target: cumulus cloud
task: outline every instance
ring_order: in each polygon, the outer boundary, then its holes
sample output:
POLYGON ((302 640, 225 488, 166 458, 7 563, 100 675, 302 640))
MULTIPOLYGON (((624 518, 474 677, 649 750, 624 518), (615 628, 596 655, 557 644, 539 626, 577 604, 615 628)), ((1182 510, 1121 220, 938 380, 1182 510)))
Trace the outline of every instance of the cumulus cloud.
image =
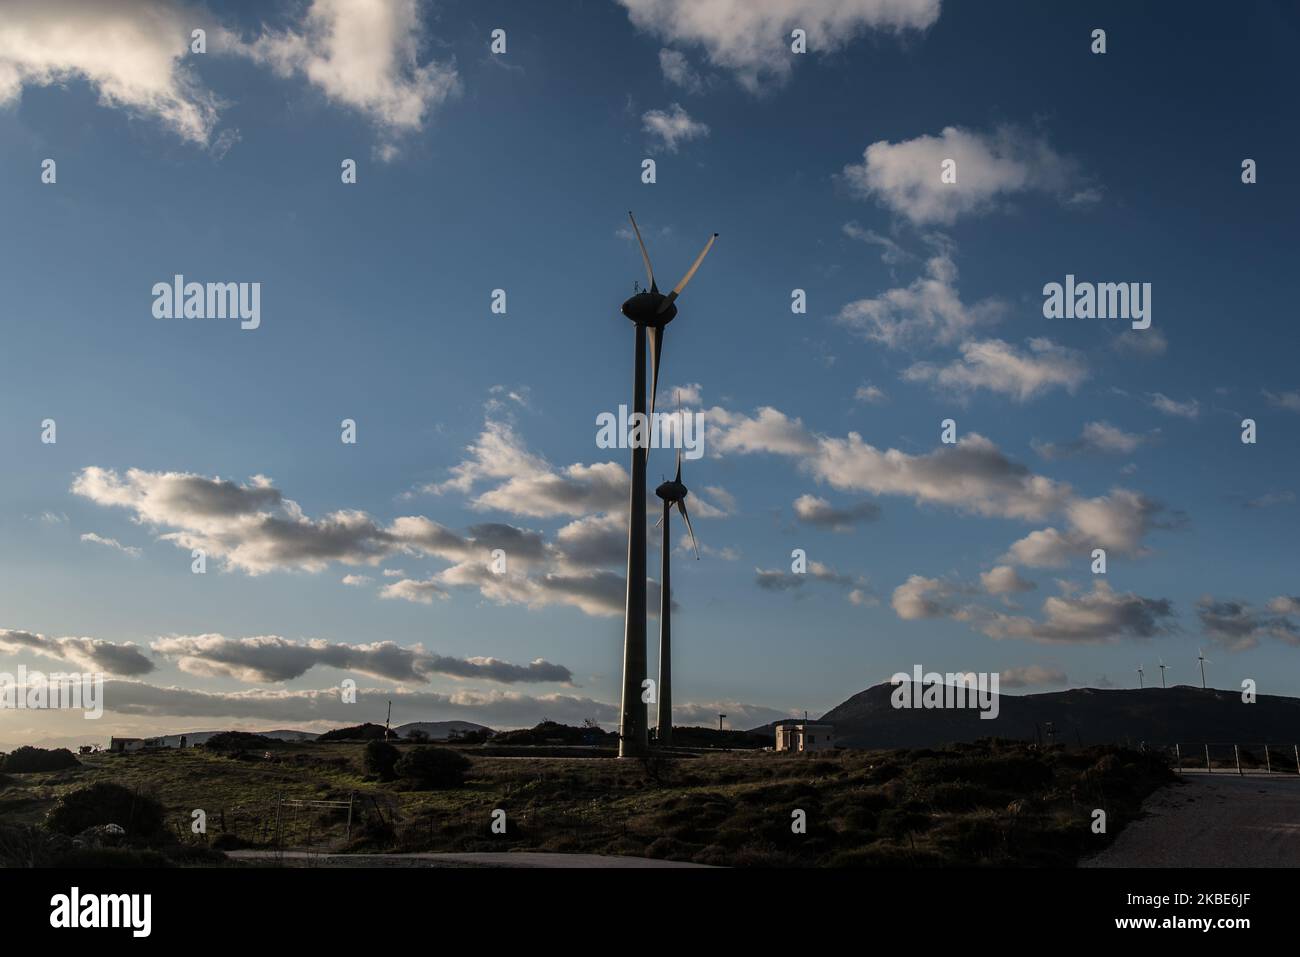
POLYGON ((849 221, 842 226, 842 231, 848 237, 872 245, 880 247, 881 251, 880 256, 882 261, 889 265, 898 265, 907 260, 911 259, 912 255, 904 249, 893 239, 865 228, 855 221, 849 221))
POLYGON ((220 31, 202 11, 163 0, 8 0, 0 20, 0 107, 17 102, 25 86, 52 86, 80 79, 95 89, 103 106, 123 109, 130 114, 155 118, 181 139, 206 145, 217 121, 219 100, 199 83, 186 63, 193 29, 200 26, 212 33, 220 31))
POLYGON ((793 506, 796 517, 802 523, 839 532, 851 531, 858 523, 877 521, 882 513, 879 506, 869 502, 863 502, 843 507, 834 507, 825 499, 809 494, 804 494, 794 501, 793 506))
POLYGON ((1095 201, 1100 193, 1084 185, 1077 162, 1056 152, 1042 137, 1014 126, 1002 126, 987 134, 948 126, 937 136, 926 135, 897 143, 880 140, 866 147, 861 164, 848 164, 842 173, 851 191, 862 197, 873 199, 916 225, 951 224, 961 217, 991 210, 1017 194, 1041 192, 1077 204, 1095 201), (956 162, 956 183, 943 183, 940 168, 947 158, 956 162))
POLYGON ((1086 423, 1079 438, 1065 444, 1032 442, 1034 449, 1042 457, 1049 460, 1091 455, 1130 455, 1151 438, 1128 432, 1103 420, 1086 423))
POLYGON ((231 639, 219 634, 163 637, 151 643, 155 654, 175 660, 181 669, 195 675, 228 677, 244 681, 264 683, 281 682, 297 678, 314 667, 329 667, 402 682, 426 682, 434 675, 508 683, 527 682, 572 682, 570 669, 538 658, 525 667, 491 657, 457 658, 425 652, 421 646, 406 648, 389 641, 360 644, 333 643, 322 640, 295 641, 274 635, 231 639))
POLYGON ((790 51, 790 32, 795 28, 805 29, 809 52, 829 52, 839 49, 867 30, 889 31, 924 30, 938 19, 941 0, 839 0, 833 4, 817 0, 618 0, 627 10, 633 25, 670 43, 702 46, 713 66, 731 71, 744 88, 754 92, 769 84, 785 81, 796 58, 790 51))
POLYGON ((708 136, 710 131, 707 125, 691 118, 687 112, 680 104, 674 103, 669 110, 649 110, 642 115, 643 130, 654 139, 659 147, 673 153, 677 152, 680 143, 708 136))
POLYGON ((999 565, 980 575, 981 584, 990 595, 1004 595, 1028 591, 1036 588, 1035 584, 1021 578, 1018 572, 1014 567, 1006 565, 999 565))
POLYGON ((377 126, 384 138, 378 154, 382 160, 395 156, 397 136, 421 129, 428 115, 460 88, 454 62, 419 62, 423 33, 418 0, 311 0, 300 23, 284 30, 266 32, 251 43, 231 49, 268 66, 283 77, 301 76, 333 102, 361 113, 377 126))
POLYGON ((1106 582, 1096 581, 1091 592, 1079 595, 1064 594, 1047 598, 1043 605, 1043 618, 1039 619, 995 613, 980 623, 980 630, 990 637, 998 639, 1010 638, 1027 639, 1045 643, 1111 643, 1126 639, 1145 639, 1173 632, 1173 612, 1170 600, 1147 598, 1131 592, 1117 593, 1106 582))
POLYGON ((929 383, 944 391, 963 394, 982 389, 1006 395, 1019 402, 1025 402, 1055 388, 1062 388, 1073 394, 1088 376, 1087 366, 1081 354, 1054 343, 1047 338, 1037 337, 1028 340, 1028 352, 999 339, 965 341, 958 347, 962 357, 946 365, 923 362, 914 364, 902 372, 906 381, 929 383))
POLYGON ((125 676, 136 676, 154 671, 154 663, 133 643, 117 643, 106 640, 86 637, 52 637, 20 630, 0 629, 0 650, 10 654, 29 652, 67 662, 86 672, 102 672, 125 676))
POLYGON ((837 321, 862 338, 894 349, 932 344, 950 345, 964 339, 981 327, 995 323, 1005 314, 1006 306, 999 300, 991 298, 972 304, 963 303, 956 285, 958 273, 951 246, 947 242, 936 239, 939 247, 926 263, 924 274, 905 287, 893 288, 878 296, 854 301, 843 306, 837 316, 837 321))
POLYGON ((864 402, 872 404, 877 404, 887 402, 888 398, 887 394, 880 388, 871 384, 864 384, 856 389, 854 395, 854 400, 858 402, 864 402))
POLYGON ((755 582, 759 588, 768 591, 795 591, 803 588, 808 581, 820 581, 839 587, 849 587, 855 584, 865 584, 865 582, 837 572, 833 567, 817 561, 809 561, 805 572, 797 573, 792 570, 770 569, 755 568, 755 582))
POLYGON ((493 487, 471 497, 471 506, 480 510, 495 509, 512 514, 539 517, 563 515, 576 516, 625 508, 630 479, 623 467, 611 462, 588 465, 580 463, 556 469, 542 457, 532 453, 511 425, 505 422, 489 421, 480 435, 468 448, 468 458, 451 469, 451 477, 445 481, 424 486, 422 491, 440 495, 452 491, 467 494, 481 484, 494 483, 493 487))
POLYGON ((1117 488, 1103 496, 1074 499, 1064 508, 1068 526, 1064 531, 1051 527, 1033 532, 1013 544, 1002 560, 1031 567, 1054 567, 1064 565, 1074 556, 1087 555, 1099 547, 1118 554, 1140 556, 1147 554, 1143 542, 1149 531, 1155 528, 1176 528, 1184 524, 1184 517, 1176 512, 1163 517, 1167 511, 1162 504, 1131 490, 1117 488))
POLYGON ((955 583, 913 574, 903 583, 894 589, 891 599, 891 605, 898 617, 904 620, 913 620, 950 617, 959 620, 968 620, 976 612, 972 607, 958 604, 954 599, 966 591, 964 587, 955 583))
POLYGON ((130 469, 124 474, 97 467, 86 467, 75 478, 71 491, 100 505, 129 509, 138 523, 170 530, 159 537, 187 550, 199 548, 233 568, 254 575, 285 568, 319 572, 333 562, 373 565, 395 554, 428 555, 455 561, 487 557, 493 548, 505 548, 520 561, 540 560, 546 550, 539 533, 491 522, 472 526, 465 537, 423 516, 405 516, 384 527, 363 511, 339 510, 316 520, 304 514, 298 504, 287 498, 264 476, 255 476, 245 483, 187 473, 130 469))
POLYGON ((1257 610, 1247 603, 1235 600, 1217 600, 1207 594, 1197 601, 1197 613, 1205 635, 1217 644, 1231 651, 1247 650, 1257 646, 1261 638, 1270 637, 1288 644, 1300 646, 1300 626, 1292 617, 1300 614, 1300 598, 1285 596, 1274 598, 1267 603, 1267 613, 1257 610))

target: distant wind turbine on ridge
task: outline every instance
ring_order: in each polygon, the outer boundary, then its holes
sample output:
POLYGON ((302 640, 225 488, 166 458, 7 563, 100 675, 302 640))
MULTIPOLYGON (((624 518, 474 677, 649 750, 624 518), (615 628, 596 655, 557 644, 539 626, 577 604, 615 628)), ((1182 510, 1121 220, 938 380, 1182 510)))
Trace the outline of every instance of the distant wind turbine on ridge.
POLYGON ((1143 682, 1143 667, 1140 663, 1137 669, 1137 673, 1139 678, 1139 685, 1140 689, 1144 687, 1143 682))
MULTIPOLYGON (((646 679, 646 467, 649 450, 634 442, 632 451, 625 617, 623 680, 620 711, 619 757, 643 756, 648 750, 647 704, 642 698, 642 687, 646 679)), ((677 314, 676 299, 694 276, 719 234, 714 233, 685 275, 666 296, 658 290, 650 260, 634 218, 629 211, 629 216, 642 256, 650 288, 627 299, 621 307, 622 314, 635 324, 633 408, 634 436, 637 422, 646 423, 645 357, 648 330, 650 334, 650 359, 653 367, 650 406, 653 415, 665 327, 677 314)), ((648 445, 649 427, 640 430, 648 445)))
POLYGON ((1198 649, 1198 660, 1200 663, 1200 667, 1202 679, 1202 686, 1204 690, 1206 688, 1205 665, 1209 659, 1206 658, 1203 653, 1203 649, 1198 649))
POLYGON ((658 524, 662 526, 661 549, 659 682, 658 686, 657 743, 662 746, 672 745, 671 664, 670 522, 672 507, 677 507, 687 527, 698 561, 699 551, 685 502, 688 490, 681 480, 682 456, 680 446, 677 452, 677 467, 675 479, 659 484, 654 493, 663 500, 663 513, 658 524))
POLYGON ((1165 673, 1167 666, 1162 659, 1158 659, 1161 676, 1161 683, 1162 689, 1166 687, 1165 680, 1165 673))

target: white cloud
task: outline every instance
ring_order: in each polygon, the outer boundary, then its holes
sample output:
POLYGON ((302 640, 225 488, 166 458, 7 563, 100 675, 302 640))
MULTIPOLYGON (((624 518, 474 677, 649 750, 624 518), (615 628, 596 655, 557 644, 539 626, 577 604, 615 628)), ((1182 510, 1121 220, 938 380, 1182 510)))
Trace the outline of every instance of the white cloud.
POLYGON ((7 0, 0 18, 0 106, 16 102, 25 86, 52 86, 83 79, 98 93, 101 105, 155 118, 183 140, 206 145, 218 118, 218 100, 198 83, 185 61, 189 53, 191 29, 202 26, 211 34, 219 30, 206 14, 166 0, 7 0))
POLYGON ((97 544, 120 551, 134 558, 141 557, 141 549, 131 546, 125 546, 115 539, 101 536, 92 532, 81 534, 80 541, 97 544))
POLYGON ((858 402, 864 402, 872 404, 879 404, 888 401, 888 396, 883 390, 872 384, 864 384, 856 389, 854 395, 854 400, 858 402))
POLYGON ((680 104, 674 103, 668 111, 658 110, 649 110, 642 115, 643 131, 658 141, 658 145, 669 152, 676 153, 680 143, 708 136, 710 130, 706 124, 692 119, 687 112, 680 104))
POLYGON ((1275 407, 1294 412, 1300 412, 1300 390, 1280 393, 1274 393, 1264 389, 1262 395, 1275 407))
POLYGON ((330 100, 362 113, 378 127, 384 138, 378 152, 382 160, 395 156, 397 136, 421 129, 428 115, 458 90, 459 82, 453 62, 418 62, 423 37, 419 0, 311 0, 301 23, 292 29, 264 34, 248 45, 234 50, 267 65, 283 76, 302 76, 330 100))
POLYGON ((249 682, 270 683, 295 679, 314 667, 329 667, 402 682, 426 682, 435 675, 509 683, 524 682, 572 682, 570 669, 538 658, 525 667, 491 657, 456 658, 425 652, 419 644, 410 649, 388 641, 360 644, 333 643, 322 640, 295 641, 274 635, 235 639, 216 634, 161 638, 151 643, 155 654, 177 661, 178 667, 187 673, 210 677, 227 677, 249 682))
POLYGON ((701 77, 691 66, 685 55, 679 51, 666 48, 659 51, 659 60, 662 73, 667 81, 692 93, 698 93, 703 89, 704 83, 701 77))
POLYGON ((1037 588, 1033 583, 1022 579, 1014 567, 1007 565, 999 565, 980 575, 981 584, 990 595, 1003 595, 1028 591, 1037 588))
POLYGON ((369 576, 354 574, 347 574, 341 580, 342 584, 355 587, 363 587, 372 583, 375 580, 369 576))
POLYGON ((704 48, 712 65, 732 71, 744 87, 755 92, 768 82, 781 82, 788 76, 797 57, 790 50, 790 32, 797 27, 806 30, 809 52, 830 52, 840 48, 868 29, 894 31, 926 29, 938 19, 941 0, 694 0, 620 0, 635 26, 678 45, 698 44, 704 48))
POLYGON ((1033 447, 1043 458, 1051 460, 1074 457, 1079 455, 1106 454, 1126 455, 1132 453, 1149 440, 1149 437, 1127 432, 1105 421, 1086 422, 1079 439, 1063 444, 1033 442, 1033 447))
POLYGON ((1116 336, 1112 342, 1112 348, 1120 354, 1135 357, 1152 357, 1162 355, 1167 351, 1168 341, 1163 332, 1155 328, 1149 328, 1145 330, 1128 330, 1116 336))
POLYGON ((0 651, 14 655, 30 652, 38 655, 68 662, 87 672, 106 672, 110 674, 133 676, 152 672, 155 666, 134 643, 116 643, 108 640, 85 637, 52 637, 20 630, 0 629, 0 651))
POLYGON ((1092 592, 1077 596, 1071 595, 1051 596, 1043 604, 1044 619, 1036 620, 1025 617, 996 614, 980 625, 981 631, 993 639, 1020 638, 1047 643, 1113 643, 1125 638, 1149 638, 1172 632, 1172 608, 1169 600, 1147 598, 1131 593, 1116 593, 1104 581, 1095 581, 1092 592))
POLYGON ((836 532, 852 531, 856 524, 878 520, 881 513, 880 507, 871 502, 863 502, 844 507, 834 507, 825 499, 809 494, 804 494, 794 501, 793 506, 796 517, 799 521, 805 524, 829 529, 836 532))
POLYGON ((961 358, 943 366, 925 362, 913 364, 902 373, 906 381, 929 383, 943 390, 962 394, 981 389, 1007 395, 1019 402, 1028 401, 1053 388, 1063 388, 1072 394, 1088 376, 1088 369, 1082 355, 1044 338, 1028 339, 1028 351, 1023 351, 1011 344, 999 339, 965 341, 960 346, 961 358))
POLYGON ((952 225, 959 217, 989 210, 1013 195, 1029 192, 1043 192, 1075 205, 1096 199, 1098 194, 1079 187, 1080 177, 1076 162, 1057 153, 1043 138, 1016 127, 1003 126, 987 134, 954 127, 944 128, 938 137, 927 135, 895 144, 881 140, 866 147, 862 163, 845 166, 844 177, 851 190, 864 198, 875 199, 897 214, 918 225, 935 224, 952 225), (941 182, 941 163, 949 158, 956 162, 956 183, 941 182))
POLYGON ((880 296, 853 301, 842 307, 836 320, 867 340, 881 343, 891 348, 933 344, 950 345, 965 338, 979 328, 999 321, 1006 311, 1005 303, 991 298, 969 305, 962 301, 956 285, 958 273, 950 245, 940 237, 933 237, 939 247, 926 263, 924 274, 905 287, 889 289, 880 296))
POLYGON ((1182 402, 1172 399, 1162 393, 1157 392, 1149 395, 1148 400, 1153 408, 1167 415, 1185 418, 1194 421, 1200 414, 1200 402, 1193 398, 1182 402))
POLYGON ((1261 637, 1270 637, 1291 645, 1300 646, 1300 625, 1289 616, 1300 615, 1300 598, 1280 595, 1267 603, 1268 614, 1261 613, 1245 602, 1230 600, 1216 600, 1206 594, 1197 602, 1197 614, 1206 636, 1219 645, 1231 651, 1249 650, 1257 646, 1261 637))
POLYGON ((1157 519, 1164 507, 1132 490, 1114 489, 1107 495, 1089 499, 1075 498, 1064 508, 1069 527, 1064 533, 1053 527, 1033 532, 1013 544, 1002 560, 1031 567, 1060 567, 1075 556, 1089 555, 1094 548, 1105 548, 1111 553, 1133 556, 1148 554, 1143 542, 1150 529, 1158 527, 1173 527, 1181 522, 1180 515, 1163 522, 1157 519))

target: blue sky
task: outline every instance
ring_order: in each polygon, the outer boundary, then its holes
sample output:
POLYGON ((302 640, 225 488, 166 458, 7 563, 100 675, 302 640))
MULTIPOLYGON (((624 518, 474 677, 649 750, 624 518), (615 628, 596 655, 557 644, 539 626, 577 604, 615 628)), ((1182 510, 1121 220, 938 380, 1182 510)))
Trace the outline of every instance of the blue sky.
MULTIPOLYGON (((713 230, 722 233, 668 330, 660 393, 705 414, 705 457, 685 468, 703 561, 676 552, 675 685, 679 724, 727 711, 737 726, 828 707, 901 669, 1002 671, 1004 691, 1128 685, 1163 657, 1173 682, 1194 682, 1200 646, 1220 688, 1254 677, 1264 693, 1300 694, 1296 477, 1300 404, 1290 288, 1297 206, 1292 50, 1300 18, 1285 4, 1180 9, 1178 20, 1127 5, 899 3, 784 4, 778 16, 737 0, 510 3, 68 3, 17 3, 0 30, 0 298, 7 314, 0 363, 0 668, 120 667, 92 733, 66 714, 0 712, 0 747, 31 740, 240 725, 314 727, 376 718, 395 687, 395 720, 615 721, 622 650, 621 587, 627 456, 595 447, 595 416, 629 401, 632 327, 616 310, 644 274, 625 217, 635 210, 662 284, 677 280, 713 230), (198 282, 261 282, 261 324, 153 318, 151 288, 178 273, 198 282), (1151 329, 1112 319, 1044 319, 1042 287, 1065 279, 1152 284, 1151 329), (508 580, 484 578, 487 549, 524 530, 508 580), (348 711, 334 700, 347 677, 366 690, 348 711), (208 574, 190 573, 193 545, 209 550, 208 574), (208 52, 188 53, 194 25, 208 29, 208 52), (789 32, 807 29, 809 53, 791 54, 789 32), (1107 548, 1107 574, 1091 574, 1091 548, 1107 548), (812 574, 790 573, 794 548, 806 551, 812 574), (956 420, 958 446, 940 443, 945 418, 956 420), (340 442, 342 419, 357 421, 357 444, 340 442), (953 157, 958 182, 940 182, 940 160, 953 157), (806 290, 807 314, 791 313, 791 290, 806 290), (1090 53, 1093 29, 1106 29, 1107 53, 1090 53), (1241 419, 1255 419, 1259 440, 1243 445, 1241 419), (492 290, 507 291, 506 315, 490 312, 492 290), (492 29, 506 30, 506 53, 489 52, 492 29), (346 158, 358 163, 357 184, 339 181, 346 158), (57 183, 41 182, 43 159, 57 161, 57 183), (57 422, 57 443, 40 442, 44 419, 57 422)), ((651 457, 651 485, 673 469, 671 451, 651 457)))

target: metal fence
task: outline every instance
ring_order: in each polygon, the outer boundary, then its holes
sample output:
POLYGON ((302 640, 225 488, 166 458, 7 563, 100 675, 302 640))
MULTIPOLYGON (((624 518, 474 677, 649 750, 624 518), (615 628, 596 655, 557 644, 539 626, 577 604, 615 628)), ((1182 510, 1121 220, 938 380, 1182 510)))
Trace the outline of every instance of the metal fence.
POLYGON ((1174 744, 1169 750, 1170 762, 1179 772, 1216 773, 1234 773, 1242 776, 1258 774, 1283 774, 1300 775, 1300 745, 1269 743, 1219 743, 1174 744))

